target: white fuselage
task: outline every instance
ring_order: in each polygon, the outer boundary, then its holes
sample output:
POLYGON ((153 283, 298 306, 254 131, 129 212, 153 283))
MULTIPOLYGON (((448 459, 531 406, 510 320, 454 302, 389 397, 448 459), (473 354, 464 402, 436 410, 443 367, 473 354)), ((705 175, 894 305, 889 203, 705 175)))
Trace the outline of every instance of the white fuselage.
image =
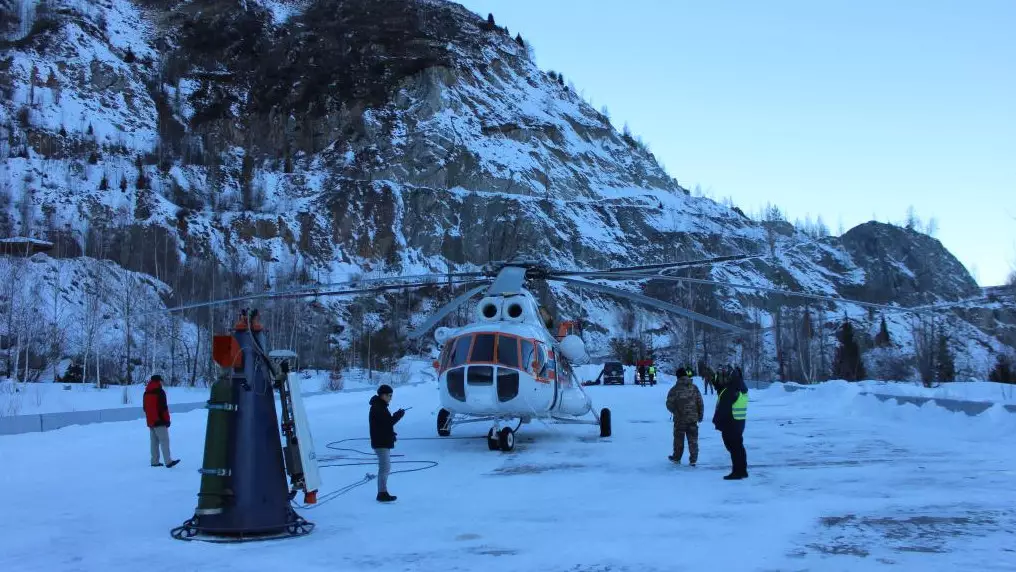
POLYGON ((441 332, 443 345, 438 367, 441 406, 454 414, 519 418, 538 418, 561 414, 580 417, 591 409, 591 404, 557 350, 555 341, 539 318, 538 306, 530 293, 524 290, 518 294, 483 298, 476 307, 476 322, 464 327, 441 332))

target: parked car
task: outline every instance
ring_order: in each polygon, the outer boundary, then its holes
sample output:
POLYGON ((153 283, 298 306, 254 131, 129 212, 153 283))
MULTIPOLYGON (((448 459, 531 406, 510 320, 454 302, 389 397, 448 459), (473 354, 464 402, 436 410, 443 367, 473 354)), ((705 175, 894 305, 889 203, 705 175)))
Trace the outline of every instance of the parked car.
POLYGON ((606 362, 600 375, 603 384, 606 385, 617 384, 624 385, 624 372, 622 363, 618 361, 613 361, 611 362, 606 362))

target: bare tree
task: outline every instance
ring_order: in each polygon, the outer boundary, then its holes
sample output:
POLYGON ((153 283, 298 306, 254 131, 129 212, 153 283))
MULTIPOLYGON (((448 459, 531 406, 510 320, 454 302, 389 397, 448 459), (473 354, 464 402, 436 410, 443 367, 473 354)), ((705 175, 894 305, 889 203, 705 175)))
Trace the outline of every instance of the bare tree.
POLYGON ((83 302, 84 307, 81 321, 79 322, 84 340, 83 361, 84 379, 88 379, 88 369, 89 357, 94 351, 95 361, 95 383, 101 388, 101 381, 97 337, 102 320, 102 298, 101 294, 105 288, 102 270, 101 266, 97 271, 89 272, 89 279, 83 286, 84 293, 83 302))
POLYGON ((916 357, 916 364, 923 383, 929 387, 933 384, 935 377, 936 351, 936 326, 934 318, 929 319, 922 315, 914 320, 912 327, 912 332, 916 357))
POLYGON ((122 382, 127 385, 133 384, 134 360, 134 338, 132 334, 134 327, 139 304, 142 287, 136 274, 122 267, 118 269, 120 285, 117 298, 119 314, 124 324, 125 330, 124 344, 123 348, 124 354, 125 376, 122 382))
POLYGON ((814 354, 814 347, 816 340, 810 309, 806 306, 798 327, 795 328, 798 336, 797 343, 797 352, 802 379, 806 383, 813 383, 816 379, 817 369, 813 358, 814 354))
POLYGON ((63 302, 66 276, 64 265, 58 260, 54 265, 51 278, 50 289, 51 294, 50 299, 52 314, 50 337, 50 356, 53 375, 53 381, 59 380, 58 367, 62 354, 66 337, 66 308, 63 302))

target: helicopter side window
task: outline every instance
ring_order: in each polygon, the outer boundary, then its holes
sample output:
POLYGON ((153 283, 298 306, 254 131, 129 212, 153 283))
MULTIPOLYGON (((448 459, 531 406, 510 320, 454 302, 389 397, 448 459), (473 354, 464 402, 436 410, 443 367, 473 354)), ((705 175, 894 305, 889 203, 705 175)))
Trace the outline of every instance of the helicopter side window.
POLYGON ((559 364, 555 362, 558 371, 556 376, 561 384, 567 386, 571 384, 571 378, 573 374, 573 371, 566 360, 562 360, 559 364))
POLYGON ((476 334, 469 361, 475 363, 494 363, 495 334, 476 334))
POLYGON ((449 357, 447 367, 452 367, 462 365, 466 363, 469 350, 472 340, 472 336, 466 335, 453 340, 450 344, 453 344, 452 350, 449 353, 449 357))
POLYGON ((532 362, 533 364, 536 347, 532 341, 527 339, 521 339, 521 363, 522 365, 521 369, 532 374, 537 373, 531 369, 533 369, 532 362))
POLYGON ((499 335, 497 345, 497 362, 501 365, 513 368, 519 368, 518 340, 515 336, 499 335))
POLYGON ((533 341, 533 349, 530 356, 523 359, 526 366, 526 371, 533 375, 536 380, 542 383, 547 382, 548 374, 547 368, 548 362, 546 347, 542 343, 533 341))
POLYGON ((553 377, 555 368, 555 361, 549 356, 547 347, 543 344, 538 343, 537 348, 538 364, 536 376, 538 380, 548 380, 553 377))

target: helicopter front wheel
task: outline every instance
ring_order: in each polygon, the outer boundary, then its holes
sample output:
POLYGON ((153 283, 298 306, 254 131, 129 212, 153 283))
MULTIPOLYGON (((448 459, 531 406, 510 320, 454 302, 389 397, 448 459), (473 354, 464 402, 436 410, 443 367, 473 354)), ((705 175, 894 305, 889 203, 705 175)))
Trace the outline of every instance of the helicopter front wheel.
POLYGON ((446 437, 450 435, 450 424, 451 412, 443 408, 439 410, 437 417, 437 432, 439 436, 446 437))
POLYGON ((509 452, 515 449, 515 438, 514 431, 508 427, 503 427, 498 434, 498 440, 499 448, 504 452, 509 452))

